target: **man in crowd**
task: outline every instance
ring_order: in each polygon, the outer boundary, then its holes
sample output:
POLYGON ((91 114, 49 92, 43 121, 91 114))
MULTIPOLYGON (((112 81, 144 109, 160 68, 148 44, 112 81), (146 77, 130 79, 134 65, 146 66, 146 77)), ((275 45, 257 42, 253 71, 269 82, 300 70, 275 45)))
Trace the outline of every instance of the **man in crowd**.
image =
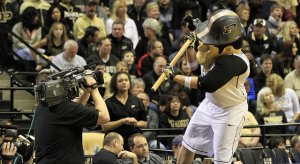
POLYGON ((104 139, 103 144, 104 147, 98 152, 94 155, 93 160, 93 164, 118 164, 127 163, 138 164, 137 156, 133 153, 128 151, 124 151, 123 144, 124 146, 124 141, 122 136, 120 134, 113 132, 107 133, 104 139))
POLYGON ((133 134, 128 140, 128 145, 130 149, 130 151, 137 155, 138 161, 138 163, 141 164, 147 163, 148 164, 160 164, 163 162, 162 158, 155 154, 151 153, 149 153, 149 150, 147 140, 143 134, 137 133, 138 134, 133 134))

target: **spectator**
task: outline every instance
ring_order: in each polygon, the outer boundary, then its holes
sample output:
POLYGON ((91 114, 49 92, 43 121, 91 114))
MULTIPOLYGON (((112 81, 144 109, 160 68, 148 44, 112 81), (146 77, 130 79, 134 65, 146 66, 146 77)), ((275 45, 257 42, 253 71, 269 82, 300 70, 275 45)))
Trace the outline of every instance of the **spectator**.
POLYGON ((164 23, 164 26, 165 24, 170 34, 171 33, 173 36, 172 31, 173 33, 172 29, 172 25, 171 25, 173 13, 174 10, 173 9, 172 2, 171 4, 170 0, 160 0, 158 1, 159 7, 159 12, 160 10, 159 14, 160 12, 159 20, 164 23))
POLYGON ((71 37, 70 35, 69 37, 73 39, 74 39, 73 28, 75 22, 79 17, 81 13, 81 12, 80 8, 76 7, 73 3, 72 1, 68 0, 61 0, 58 2, 58 6, 62 9, 63 13, 63 17, 64 16, 62 21, 65 23, 66 28, 70 30, 71 37))
POLYGON ((149 149, 147 141, 145 137, 141 134, 133 134, 128 140, 128 144, 131 152, 135 153, 137 156, 139 164, 145 163, 150 164, 162 164, 163 162, 162 158, 155 154, 149 152, 149 149))
POLYGON ((129 91, 131 84, 130 78, 128 73, 124 72, 116 72, 112 77, 110 85, 110 89, 114 95, 105 101, 111 118, 111 120, 109 123, 102 125, 102 129, 106 132, 116 132, 122 135, 124 139, 125 144, 125 148, 127 151, 128 147, 126 143, 128 139, 132 134, 141 132, 141 128, 147 128, 147 115, 145 107, 142 101, 137 97, 130 94, 129 91))
MULTIPOLYGON (((62 9, 58 6, 56 5, 52 5, 47 11, 45 19, 45 25, 43 27, 43 35, 44 35, 48 34, 50 29, 53 24, 58 22, 63 23, 64 14, 62 9)), ((73 31, 71 30, 66 28, 68 37, 70 35, 70 31, 73 31)))
POLYGON ((108 38, 110 38, 112 43, 112 54, 113 54, 121 60, 122 59, 122 55, 124 51, 133 51, 133 44, 132 40, 124 36, 124 22, 120 20, 115 20, 112 25, 112 33, 108 35, 108 38))
POLYGON ((138 69, 137 71, 137 66, 134 62, 135 58, 134 60, 134 53, 131 51, 124 51, 122 55, 122 61, 123 61, 127 64, 129 69, 129 73, 131 77, 132 78, 136 78, 138 74, 137 73, 138 69))
MULTIPOLYGON (((21 16, 21 21, 14 25, 12 31, 24 41, 31 46, 35 44, 42 39, 42 31, 41 27, 39 23, 38 10, 37 10, 33 7, 27 7, 24 11, 21 16)), ((18 56, 24 60, 29 61, 37 61, 36 55, 31 53, 29 49, 25 44, 15 37, 13 37, 13 50, 18 56)), ((14 57, 15 60, 19 60, 19 58, 15 56, 14 57)))
MULTIPOLYGON (((144 92, 141 92, 137 94, 138 95, 136 96, 142 100, 144 105, 147 110, 147 128, 152 129, 158 128, 159 122, 159 118, 157 113, 152 109, 151 110, 150 100, 149 96, 144 92)), ((156 147, 157 143, 154 141, 156 141, 156 137, 157 133, 153 131, 145 131, 147 132, 143 132, 143 134, 146 138, 151 148, 152 147, 156 147)), ((165 148, 161 143, 160 147, 161 149, 165 148)))
POLYGON ((259 62, 259 59, 263 53, 274 54, 278 53, 277 52, 277 42, 276 38, 273 37, 266 34, 267 31, 266 22, 264 19, 258 18, 254 20, 253 27, 253 31, 249 33, 247 37, 247 41, 249 42, 250 48, 254 57, 255 57, 256 61, 259 62))
MULTIPOLYGON (((81 56, 77 55, 78 49, 78 45, 76 41, 72 40, 69 40, 64 43, 64 45, 63 52, 57 55, 52 59, 52 63, 62 70, 65 70, 76 67, 82 67, 87 64, 86 63, 86 62, 81 56)), ((53 65, 52 67, 51 65, 51 69, 54 69, 53 65)))
POLYGON ((170 44, 169 46, 165 39, 161 37, 162 32, 161 29, 162 28, 158 21, 156 19, 150 18, 146 18, 143 24, 143 26, 145 37, 140 40, 135 50, 136 60, 137 62, 145 53, 149 52, 149 50, 148 45, 150 41, 159 40, 160 40, 163 46, 163 54, 167 56, 169 56, 171 53, 170 44))
POLYGON ((156 105, 160 105, 165 104, 165 95, 171 90, 172 86, 172 82, 169 80, 164 81, 161 86, 160 86, 156 92, 152 92, 151 89, 153 85, 157 80, 162 73, 162 68, 167 64, 167 60, 162 56, 159 56, 155 58, 153 65, 153 69, 142 77, 146 85, 145 90, 145 92, 149 95, 151 102, 155 103, 156 105))
MULTIPOLYGON (((262 145, 263 144, 259 143, 259 137, 240 137, 239 144, 238 143, 238 148, 247 148, 258 147, 262 147, 262 145)), ((255 127, 257 128, 243 128, 241 134, 242 135, 260 135, 261 133, 261 131, 259 127, 255 127)), ((246 116, 244 126, 251 125, 258 125, 258 123, 254 116, 251 112, 248 111, 246 116)))
MULTIPOLYGON (((256 118, 259 124, 276 124, 287 123, 287 119, 285 114, 284 111, 279 108, 279 106, 276 106, 274 96, 271 89, 268 87, 263 87, 259 92, 257 98, 257 113, 256 118)), ((279 127, 271 126, 265 128, 265 134, 284 134, 288 133, 288 127, 283 126, 279 127)), ((264 138, 267 140, 263 141, 261 142, 266 144, 269 137, 264 138)))
POLYGON ((243 40, 242 49, 241 47, 242 51, 243 52, 244 52, 248 59, 250 64, 250 73, 249 77, 252 78, 257 75, 259 71, 258 64, 254 57, 250 48, 249 43, 246 39, 243 40))
POLYGON ((132 19, 128 17, 127 12, 127 5, 125 0, 115 0, 112 8, 110 17, 107 21, 106 26, 107 34, 113 33, 112 32, 112 25, 114 21, 119 20, 124 22, 124 36, 132 40, 133 44, 133 46, 134 50, 136 46, 137 46, 139 38, 138 37, 138 33, 137 28, 135 23, 132 19))
POLYGON ((127 13, 130 18, 133 19, 136 24, 139 37, 139 39, 144 35, 143 32, 144 32, 143 29, 142 24, 146 18, 147 17, 146 12, 146 7, 145 0, 133 0, 133 4, 130 5, 129 4, 127 13))
POLYGON ((261 70, 258 75, 254 77, 254 85, 256 96, 257 98, 257 95, 261 88, 263 88, 266 84, 266 79, 272 72, 273 74, 272 67, 273 67, 272 58, 269 54, 263 54, 260 59, 261 70))
POLYGON ((241 21, 241 23, 242 23, 245 30, 243 31, 247 31, 249 25, 248 23, 250 15, 250 6, 249 8, 248 4, 246 4, 240 3, 235 10, 235 11, 239 17, 241 21))
POLYGON ((183 139, 183 135, 178 135, 173 139, 172 144, 173 155, 172 160, 172 164, 176 164, 179 152, 181 148, 183 139))
POLYGON ((147 73, 152 70, 153 62, 154 64, 154 59, 159 56, 163 56, 164 47, 163 46, 162 42, 159 40, 150 40, 148 43, 147 47, 148 49, 148 53, 144 54, 138 61, 138 76, 141 77, 147 73))
POLYGON ((291 147, 296 150, 300 153, 300 137, 298 133, 297 135, 293 136, 291 140, 291 147))
POLYGON ((93 156, 93 164, 123 164, 127 163, 138 164, 137 156, 133 153, 128 151, 124 151, 123 144, 124 146, 124 141, 122 136, 120 134, 113 132, 106 134, 103 143, 103 148, 93 156))
POLYGON ((106 32, 105 27, 104 20, 96 16, 96 6, 97 4, 93 1, 95 0, 88 0, 88 2, 86 6, 85 7, 85 14, 78 18, 74 24, 73 29, 74 36, 76 40, 77 40, 81 39, 84 35, 85 29, 89 26, 94 26, 98 28, 99 32, 99 37, 101 38, 106 37, 106 32))
POLYGON ((23 13, 27 7, 33 7, 39 11, 37 12, 41 14, 37 15, 39 16, 39 19, 42 27, 45 26, 46 17, 47 11, 51 6, 47 1, 43 0, 27 0, 23 2, 20 7, 20 14, 24 14, 23 13))
POLYGON ((297 26, 296 22, 291 20, 292 21, 287 21, 285 24, 284 28, 283 28, 281 33, 279 34, 281 34, 278 39, 282 42, 291 41, 296 43, 298 49, 297 54, 299 54, 300 46, 300 38, 298 24, 297 26))
MULTIPOLYGON (((296 94, 292 89, 288 88, 285 87, 284 82, 284 81, 279 75, 275 74, 271 74, 267 79, 266 82, 266 86, 270 87, 274 96, 275 96, 275 104, 283 111, 284 111, 287 121, 288 122, 294 123, 295 122, 300 118, 300 110, 298 98, 296 94)), ((289 128, 293 134, 295 131, 295 127, 291 126, 289 126, 289 128)))
MULTIPOLYGON (((182 101, 179 95, 173 94, 167 97, 166 110, 162 113, 160 114, 159 119, 159 127, 162 128, 186 128, 190 119, 183 107, 182 101)), ((169 141, 165 140, 164 139, 164 144, 169 146, 170 148, 171 144, 169 141)))
POLYGON ((272 150, 272 149, 277 148, 286 149, 286 146, 284 138, 283 138, 280 136, 274 136, 270 138, 268 142, 268 148, 272 150))
POLYGON ((270 8, 270 12, 268 20, 266 22, 266 26, 268 30, 268 33, 272 36, 276 37, 281 31, 285 25, 285 22, 282 21, 283 13, 283 11, 282 6, 276 3, 277 4, 273 4, 270 8))
POLYGON ((107 72, 111 74, 111 75, 115 73, 116 71, 116 65, 119 61, 119 59, 115 56, 112 53, 111 55, 111 51, 112 45, 110 39, 106 38, 104 38, 97 41, 97 46, 98 52, 93 54, 89 57, 86 59, 87 63, 91 63, 96 61, 99 62, 103 63, 105 66, 106 73, 107 72))
POLYGON ((300 56, 298 55, 297 55, 294 60, 294 65, 293 65, 295 69, 293 71, 288 74, 287 75, 284 80, 285 82, 285 86, 288 88, 290 88, 294 90, 295 91, 299 101, 300 101, 300 75, 299 77, 300 73, 300 56))
MULTIPOLYGON (((63 47, 64 43, 68 40, 67 33, 65 26, 60 22, 55 22, 51 27, 49 32, 46 37, 34 44, 32 47, 38 50, 39 48, 46 47, 45 52, 46 56, 43 56, 51 60, 52 60, 54 56, 63 52, 63 47)), ((41 56, 37 56, 37 64, 36 71, 40 71, 43 67, 45 67, 49 65, 39 57, 41 56)), ((34 52, 30 52, 33 53, 34 55, 34 52)))
POLYGON ((124 72, 128 73, 128 65, 123 61, 119 61, 116 65, 116 72, 124 72))
MULTIPOLYGON (((174 41, 172 43, 172 50, 173 52, 177 51, 177 53, 180 49, 182 45, 185 41, 185 37, 189 32, 190 34, 190 31, 188 27, 188 23, 185 21, 181 21, 181 28, 179 36, 174 38, 174 41)), ((174 57, 173 53, 171 56, 170 54, 170 58, 172 56, 174 57)))
POLYGON ((131 89, 131 94, 135 96, 136 96, 140 93, 144 92, 145 88, 145 82, 142 80, 144 79, 138 78, 134 79, 133 78, 131 89))
POLYGON ((172 40, 173 42, 173 36, 171 32, 170 34, 168 27, 165 23, 160 20, 160 10, 159 5, 158 3, 153 1, 154 2, 149 2, 146 6, 146 7, 147 18, 152 18, 157 20, 161 26, 161 38, 164 38, 166 42, 166 47, 171 45, 172 40))
POLYGON ((97 52, 96 48, 96 44, 99 38, 99 29, 97 27, 93 26, 89 26, 85 29, 84 36, 80 39, 78 41, 79 48, 78 53, 78 55, 82 56, 85 60, 86 59, 94 53, 97 52))
POLYGON ((283 78, 285 78, 285 76, 293 70, 293 61, 295 57, 298 50, 297 47, 296 43, 291 41, 287 41, 282 43, 281 49, 280 53, 273 58, 273 71, 278 74, 283 78))

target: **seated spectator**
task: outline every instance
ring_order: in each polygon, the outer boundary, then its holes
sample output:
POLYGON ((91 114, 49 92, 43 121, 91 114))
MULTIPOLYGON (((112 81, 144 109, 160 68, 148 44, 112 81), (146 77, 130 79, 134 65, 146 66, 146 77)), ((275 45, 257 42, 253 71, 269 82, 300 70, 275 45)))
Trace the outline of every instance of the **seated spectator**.
POLYGON ((124 151, 123 144, 124 146, 124 141, 122 136, 120 134, 113 132, 106 134, 103 143, 103 148, 93 156, 93 164, 120 164, 127 163, 138 164, 137 156, 133 153, 128 151, 124 151))
POLYGON ((154 64, 154 59, 159 56, 163 56, 163 52, 164 48, 161 41, 159 40, 152 40, 150 41, 149 41, 147 46, 148 48, 148 53, 144 54, 139 60, 138 58, 138 66, 137 64, 138 70, 138 76, 141 77, 152 70, 153 62, 154 64))
POLYGON ((171 48, 170 46, 165 39, 161 37, 162 31, 160 23, 155 19, 153 18, 148 18, 143 22, 143 26, 145 37, 140 39, 137 46, 135 50, 136 60, 137 61, 145 54, 149 52, 150 48, 149 50, 148 44, 149 46, 149 41, 160 40, 163 46, 163 54, 167 56, 169 56, 171 53, 171 48))
POLYGON ((281 42, 291 41, 296 43, 298 49, 297 54, 299 54, 300 48, 300 37, 299 30, 298 26, 296 22, 292 20, 286 22, 284 28, 283 28, 280 36, 278 36, 278 40, 281 42))
POLYGON ((79 48, 78 53, 78 55, 82 56, 85 60, 86 59, 94 53, 97 52, 96 49, 96 44, 99 38, 99 29, 97 27, 93 26, 89 26, 85 29, 84 36, 80 39, 78 41, 79 48))
POLYGON ((297 55, 294 60, 294 65, 293 63, 294 69, 294 70, 288 74, 287 75, 284 80, 285 84, 286 87, 289 88, 293 89, 295 91, 299 101, 300 101, 300 75, 299 77, 300 73, 300 56, 298 55, 297 55))
MULTIPOLYGON (((63 47, 64 43, 68 40, 67 33, 65 26, 61 23, 59 22, 55 22, 51 27, 49 32, 46 36, 46 37, 34 44, 33 47, 34 48, 37 50, 40 48, 45 47, 45 54, 47 59, 52 60, 54 56, 55 56, 63 52, 63 47)), ((38 71, 45 67, 49 65, 39 56, 37 56, 37 65, 36 70, 38 71)), ((33 53, 35 52, 30 52, 33 53)))
POLYGON ((147 141, 144 135, 138 133, 130 136, 130 137, 128 140, 128 145, 130 149, 131 152, 135 153, 138 159, 138 161, 140 164, 144 163, 151 164, 161 164, 163 163, 163 159, 159 156, 155 154, 149 152, 149 149, 147 141))
POLYGON ((179 152, 181 148, 183 139, 183 135, 178 135, 173 139, 172 144, 173 155, 172 160, 172 164, 176 164, 179 152))
POLYGON ((255 76, 253 80, 254 80, 254 85, 256 97, 261 88, 265 87, 266 83, 266 79, 272 72, 273 74, 272 68, 273 66, 272 59, 271 55, 267 54, 263 54, 260 59, 261 71, 255 76))
MULTIPOLYGON (((259 124, 274 124, 287 123, 286 115, 285 114, 279 107, 275 105, 275 101, 274 96, 271 89, 268 87, 263 87, 259 92, 257 98, 257 111, 256 120, 257 120, 259 124)), ((271 126, 265 128, 265 134, 287 134, 288 132, 288 127, 284 126, 278 127, 271 126)), ((266 140, 261 142, 263 143, 267 143, 268 138, 270 137, 266 137, 266 140)))
POLYGON ((258 18, 254 20, 253 27, 253 31, 248 34, 246 39, 249 42, 250 48, 254 57, 258 63, 260 61, 260 57, 265 53, 272 54, 276 54, 278 50, 277 49, 277 43, 278 45, 277 39, 266 34, 267 31, 266 22, 264 19, 258 18))
POLYGON ((270 138, 267 144, 268 144, 268 148, 272 150, 272 149, 277 148, 286 149, 285 139, 279 136, 274 136, 270 138))
POLYGON ((76 20, 76 21, 73 26, 73 33, 76 40, 77 40, 81 39, 84 35, 85 29, 89 26, 94 26, 98 28, 100 38, 106 37, 106 32, 105 27, 104 20, 96 16, 96 5, 98 4, 93 1, 95 0, 87 0, 87 4, 85 7, 85 14, 84 14, 76 20))
POLYGON ((293 70, 293 61, 296 55, 297 55, 297 51, 298 51, 296 43, 291 41, 286 41, 281 44, 281 51, 274 57, 273 58, 273 72, 279 74, 282 78, 286 78, 284 77, 293 70))
POLYGON ((287 120, 287 122, 296 122, 299 118, 300 114, 300 110, 298 98, 296 94, 292 89, 288 88, 286 88, 283 79, 277 74, 272 74, 267 78, 266 83, 266 87, 267 85, 270 89, 271 87, 272 92, 275 97, 275 104, 285 113, 287 120))
MULTIPOLYGON (((63 52, 57 55, 52 59, 52 63, 62 70, 65 70, 76 67, 82 67, 86 65, 86 62, 81 56, 77 55, 78 49, 78 44, 76 41, 72 40, 69 40, 64 43, 64 47, 63 52)), ((51 65, 51 69, 54 69, 53 65, 52 67, 51 65)))
MULTIPOLYGON (((39 21, 38 12, 34 7, 27 7, 24 11, 21 16, 21 21, 14 25, 12 31, 18 36, 25 42, 31 46, 35 44, 42 39, 42 31, 41 27, 38 22, 39 21)), ((37 61, 36 55, 31 53, 30 50, 25 44, 15 37, 13 37, 13 43, 12 48, 13 46, 13 51, 22 59, 28 61, 37 61)), ((16 60, 20 60, 18 57, 14 56, 15 61, 16 60)))
POLYGON ((133 134, 141 132, 141 128, 147 128, 147 113, 144 105, 142 101, 138 98, 129 93, 129 91, 131 84, 130 77, 128 73, 124 72, 116 72, 112 77, 110 85, 110 88, 114 95, 105 101, 108 108, 109 113, 111 119, 109 123, 102 125, 102 129, 106 132, 116 132, 122 135, 124 139, 125 146, 126 151, 128 148, 126 143, 129 137, 133 134))
MULTIPOLYGON (((186 128, 188 124, 190 119, 188 115, 185 110, 183 110, 182 100, 181 99, 179 95, 178 95, 173 94, 168 97, 166 105, 166 110, 160 114, 159 119, 159 127, 162 128, 186 128)), ((162 140, 163 143, 169 147, 171 146, 171 143, 170 142, 166 140, 162 140)))
POLYGON ((268 32, 271 36, 275 36, 276 37, 281 31, 284 28, 285 22, 282 21, 283 14, 283 10, 282 6, 276 3, 277 4, 273 4, 270 8, 270 13, 267 21, 266 22, 266 26, 268 30, 268 32))
MULTIPOLYGON (((259 143, 259 137, 240 137, 239 144, 238 143, 238 148, 245 148, 258 147, 262 147, 262 145, 263 144, 259 143)), ((241 134, 242 135, 260 135, 261 133, 261 131, 259 127, 255 128, 243 128, 241 134)), ((245 119, 244 126, 247 125, 258 125, 258 123, 254 116, 251 112, 248 111, 245 119)))
POLYGON ((116 65, 119 61, 119 59, 111 53, 112 45, 110 39, 106 38, 102 38, 104 39, 99 39, 97 42, 97 46, 98 52, 93 54, 86 59, 87 63, 91 63, 97 61, 95 62, 100 62, 104 64, 106 68, 106 72, 110 73, 111 75, 115 73, 116 71, 116 65))
POLYGON ((116 72, 124 72, 128 73, 128 66, 125 62, 121 61, 119 61, 116 65, 116 72))
POLYGON ((115 0, 111 9, 111 13, 110 18, 109 17, 106 24, 106 28, 107 34, 113 33, 112 32, 112 25, 114 21, 119 20, 124 22, 124 36, 125 36, 131 40, 133 44, 133 50, 137 46, 139 38, 138 39, 138 34, 137 27, 135 23, 132 19, 128 17, 127 12, 127 5, 125 0, 115 0))
POLYGON ((132 40, 124 35, 124 22, 120 20, 115 20, 112 25, 112 30, 111 28, 112 33, 107 36, 107 37, 111 39, 112 45, 112 54, 113 54, 121 60, 122 58, 122 54, 126 51, 133 51, 133 44, 132 40))
POLYGON ((300 153, 300 135, 296 135, 292 137, 291 142, 291 147, 296 150, 300 153))
MULTIPOLYGON (((51 6, 47 11, 45 19, 45 23, 43 27, 43 37, 46 34, 48 34, 51 27, 54 23, 59 23, 57 22, 63 23, 64 13, 62 9, 57 5, 51 5, 51 6)), ((70 31, 71 30, 66 28, 67 33, 66 33, 68 37, 70 32, 70 31)))
POLYGON ((63 12, 63 16, 64 14, 62 21, 65 24, 66 28, 71 31, 69 31, 71 35, 68 37, 74 39, 73 30, 73 28, 74 24, 81 14, 82 13, 80 9, 81 8, 76 7, 72 1, 68 0, 60 0, 57 4, 61 9, 63 12))
MULTIPOLYGON (((159 120, 158 114, 152 109, 151 109, 149 96, 144 92, 141 92, 137 94, 138 95, 136 96, 142 100, 144 104, 146 109, 147 109, 147 128, 152 129, 158 128, 159 120)), ((157 148, 157 146, 156 137, 157 133, 153 131, 145 131, 147 132, 143 132, 143 134, 147 139, 150 148, 157 148)), ((161 143, 160 148, 161 149, 165 150, 166 148, 161 143)))
POLYGON ((132 78, 136 78, 138 74, 137 73, 138 69, 137 71, 137 66, 134 62, 135 58, 134 57, 134 53, 131 51, 124 51, 122 55, 122 61, 123 61, 128 65, 129 73, 131 77, 132 78))
POLYGON ((153 68, 152 70, 143 76, 143 79, 146 85, 145 90, 146 93, 150 96, 151 102, 155 103, 156 105, 160 105, 165 104, 165 96, 171 89, 173 84, 172 81, 168 80, 164 81, 155 93, 150 90, 154 83, 155 83, 162 73, 162 68, 167 64, 167 60, 162 56, 159 56, 155 58, 152 68, 153 68))

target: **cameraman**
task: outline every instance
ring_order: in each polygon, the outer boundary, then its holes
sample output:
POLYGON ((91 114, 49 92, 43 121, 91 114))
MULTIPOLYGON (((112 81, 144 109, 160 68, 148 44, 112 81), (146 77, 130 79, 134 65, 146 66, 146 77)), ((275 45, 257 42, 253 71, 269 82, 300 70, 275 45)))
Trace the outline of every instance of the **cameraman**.
MULTIPOLYGON (((107 123, 110 119, 108 111, 105 103, 99 92, 97 87, 93 88, 91 86, 96 83, 95 79, 92 76, 88 75, 84 77, 88 87, 83 88, 84 91, 76 102, 68 101, 50 107, 44 103, 39 103, 35 115, 35 139, 36 163, 51 164, 55 163, 56 164, 84 164, 84 156, 82 144, 82 127, 88 127, 107 123), (85 105, 90 95, 91 95, 94 102, 95 108, 86 107, 85 105)), ((51 71, 41 71, 37 81, 41 81, 45 77, 50 75, 51 71)))

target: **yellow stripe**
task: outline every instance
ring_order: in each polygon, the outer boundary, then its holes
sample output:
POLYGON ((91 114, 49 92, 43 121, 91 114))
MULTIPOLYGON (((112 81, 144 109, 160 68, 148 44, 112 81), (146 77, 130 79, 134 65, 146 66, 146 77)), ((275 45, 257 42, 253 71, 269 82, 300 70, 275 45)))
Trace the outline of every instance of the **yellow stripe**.
POLYGON ((210 18, 207 26, 203 31, 198 34, 197 35, 198 38, 201 38, 207 34, 210 30, 212 25, 215 21, 221 17, 226 16, 235 16, 239 19, 237 15, 237 14, 232 11, 228 10, 224 10, 226 11, 222 11, 214 15, 210 18))

